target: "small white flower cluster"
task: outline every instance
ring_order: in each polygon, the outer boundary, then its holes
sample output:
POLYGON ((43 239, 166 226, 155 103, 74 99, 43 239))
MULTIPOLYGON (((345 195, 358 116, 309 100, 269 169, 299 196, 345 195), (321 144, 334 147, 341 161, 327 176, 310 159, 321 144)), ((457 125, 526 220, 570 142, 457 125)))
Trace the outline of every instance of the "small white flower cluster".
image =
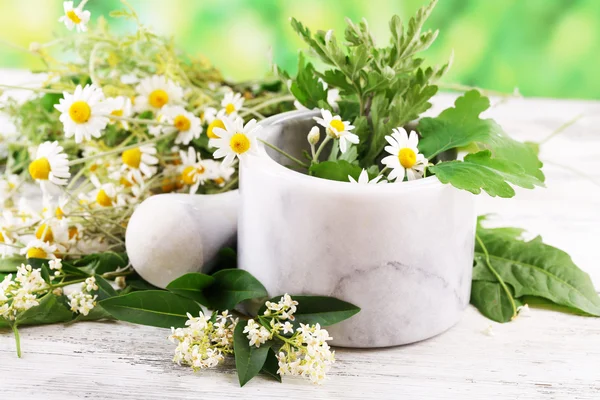
POLYGON ((227 310, 220 314, 216 315, 213 322, 212 318, 200 312, 198 317, 194 317, 188 313, 188 320, 186 323, 187 328, 172 328, 172 333, 168 340, 177 344, 173 361, 180 365, 183 364, 189 365, 194 371, 201 369, 214 367, 224 360, 225 355, 233 354, 233 335, 238 319, 231 316, 227 310))
POLYGON ((0 284, 0 316, 8 320, 14 320, 18 314, 31 308, 39 305, 38 296, 47 292, 49 288, 41 274, 41 269, 34 269, 29 265, 23 264, 17 268, 16 275, 13 280, 13 274, 8 274, 0 284))
POLYGON ((327 330, 321 328, 318 323, 315 325, 309 325, 301 324, 294 334, 281 348, 277 356, 279 368, 277 372, 281 375, 301 376, 309 379, 314 383, 320 384, 326 379, 326 375, 335 361, 335 352, 331 350, 327 342, 332 339, 327 330))
POLYGON ((256 322, 252 319, 247 321, 247 324, 244 328, 243 333, 247 334, 249 341, 250 346, 260 347, 260 345, 265 343, 268 340, 272 338, 272 334, 268 329, 256 322))
POLYGON ((81 290, 72 293, 68 295, 69 304, 71 311, 87 316, 90 312, 96 305, 97 295, 93 295, 89 292, 91 292, 99 290, 94 277, 88 277, 81 285, 81 290))
POLYGON ((265 302, 267 308, 262 317, 270 318, 269 325, 271 329, 269 333, 273 336, 281 339, 285 338, 277 356, 279 367, 278 371, 279 375, 301 376, 309 379, 314 383, 322 383, 325 379, 328 371, 335 360, 334 353, 330 348, 327 341, 332 339, 327 331, 321 328, 319 324, 313 325, 301 324, 295 331, 292 323, 295 319, 294 314, 297 310, 298 302, 294 300, 286 293, 277 303, 271 302, 265 302))

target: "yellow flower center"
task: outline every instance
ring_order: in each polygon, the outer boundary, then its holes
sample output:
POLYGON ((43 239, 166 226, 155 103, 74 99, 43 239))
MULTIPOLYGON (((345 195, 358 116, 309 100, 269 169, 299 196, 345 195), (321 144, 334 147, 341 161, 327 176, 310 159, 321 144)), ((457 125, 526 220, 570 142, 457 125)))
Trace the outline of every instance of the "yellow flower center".
POLYGON ((39 239, 45 242, 49 242, 53 240, 54 238, 52 230, 47 224, 41 224, 38 228, 35 233, 35 236, 39 239))
POLYGON ((81 20, 74 10, 69 10, 71 11, 66 12, 66 15, 73 23, 77 24, 81 23, 81 20))
POLYGON ((231 137, 230 142, 230 147, 234 152, 238 154, 242 154, 249 150, 250 146, 250 141, 246 135, 242 133, 236 133, 231 137))
POLYGON ((184 183, 188 185, 193 185, 196 181, 196 168, 193 166, 188 166, 183 170, 181 178, 184 183))
POLYGON ((219 119, 215 119, 214 121, 210 123, 207 129, 207 136, 212 139, 217 139, 220 137, 214 133, 214 129, 217 128, 225 129, 225 126, 222 120, 219 119))
POLYGON ((119 182, 122 186, 127 187, 131 187, 132 185, 132 183, 124 177, 121 177, 119 182))
POLYGON ((78 235, 78 231, 77 227, 70 227, 68 230, 69 239, 72 239, 78 235))
POLYGON ((398 158, 401 165, 406 169, 411 168, 416 164, 416 154, 412 149, 408 148, 403 148, 399 151, 398 156, 398 158))
POLYGON ((90 119, 91 113, 91 109, 87 102, 83 101, 76 101, 72 103, 69 109, 69 115, 72 120, 76 123, 81 124, 86 123, 90 119))
POLYGON ((168 193, 166 192, 171 192, 175 187, 175 183, 171 180, 167 178, 162 181, 162 185, 161 188, 163 192, 168 193))
POLYGON ((345 127, 343 122, 342 121, 337 119, 333 119, 330 123, 330 127, 336 130, 336 134, 337 133, 344 131, 345 127))
POLYGON ((5 241, 4 235, 0 232, 0 243, 4 243, 5 241))
POLYGON ((119 117, 122 117, 124 113, 125 112, 121 109, 117 109, 119 110, 113 110, 111 113, 111 115, 119 117))
POLYGON ((224 178, 220 177, 217 178, 213 180, 217 185, 221 185, 225 182, 224 178))
POLYGON ((65 215, 64 211, 59 207, 58 206, 55 210, 55 217, 58 219, 62 219, 65 215))
POLYGON ((138 148, 135 148, 124 151, 122 155, 122 162, 132 168, 139 168, 141 161, 142 154, 140 149, 138 148))
POLYGON ((174 120, 174 127, 180 131, 187 131, 189 130, 191 126, 191 122, 186 116, 182 115, 177 115, 174 120))
POLYGON ((106 207, 110 207, 112 204, 112 200, 103 189, 100 189, 96 197, 96 202, 102 206, 106 207))
POLYGON ((50 163, 46 157, 42 157, 37 159, 30 163, 29 167, 28 167, 31 177, 36 180, 47 180, 49 176, 51 169, 50 163))
POLYGON ((161 89, 157 89, 150 93, 149 98, 149 102, 152 107, 157 108, 161 108, 166 104, 168 103, 169 99, 167 92, 161 89))
POLYGON ((34 247, 28 250, 26 254, 27 258, 32 258, 45 259, 47 258, 47 254, 43 249, 34 247))
POLYGON ((235 105, 231 103, 230 103, 226 105, 225 110, 226 114, 228 115, 232 114, 235 110, 235 105))

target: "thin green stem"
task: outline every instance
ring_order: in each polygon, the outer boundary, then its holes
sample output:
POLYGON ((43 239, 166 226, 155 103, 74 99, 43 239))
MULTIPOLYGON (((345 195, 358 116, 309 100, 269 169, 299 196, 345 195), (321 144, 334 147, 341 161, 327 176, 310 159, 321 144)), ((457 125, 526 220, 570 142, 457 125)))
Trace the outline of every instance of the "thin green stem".
POLYGON ((309 166, 300 160, 284 151, 273 145, 261 139, 258 140, 270 148, 274 150, 293 161, 304 168, 309 168, 309 166))
POLYGON ((496 278, 508 297, 513 311, 513 315, 511 319, 514 319, 517 315, 517 308, 512 294, 499 274, 493 267, 491 263, 488 251, 486 247, 480 237, 476 234, 476 239, 483 251, 485 256, 486 264, 491 272, 496 278))
POLYGON ((318 148, 315 155, 314 154, 313 160, 314 162, 318 162, 319 161, 319 157, 325 146, 331 139, 331 138, 328 134, 318 148))
POLYGON ((11 326, 14 336, 15 340, 17 354, 18 358, 21 358, 22 354, 21 350, 20 337, 16 323, 12 323, 11 326))
POLYGON ((109 118, 112 120, 119 121, 124 121, 141 124, 148 125, 156 125, 172 127, 174 126, 171 124, 160 122, 156 120, 150 119, 145 119, 133 118, 118 116, 108 114, 106 115, 100 115, 109 118))
POLYGON ((177 132, 172 132, 174 133, 158 136, 152 139, 150 139, 144 142, 137 143, 127 146, 116 148, 109 151, 97 154, 91 156, 70 161, 68 164, 70 166, 79 164, 87 162, 91 160, 104 157, 110 155, 118 153, 141 146, 157 142, 163 139, 173 136, 177 132))
POLYGON ((264 115, 258 112, 253 109, 241 108, 241 111, 240 116, 244 117, 245 116, 249 114, 250 114, 262 120, 266 118, 264 115))
POLYGON ((586 114, 583 113, 578 115, 572 119, 566 122, 560 126, 544 139, 537 144, 541 145, 546 143, 551 139, 564 131, 580 119, 586 114))
POLYGON ((46 93, 57 94, 61 94, 64 92, 60 90, 48 89, 31 87, 19 86, 0 84, 0 88, 12 89, 19 90, 28 90, 36 92, 46 93))
POLYGON ((223 193, 228 191, 238 183, 239 179, 240 178, 236 177, 228 182, 225 186, 218 191, 216 192, 219 193, 223 193))

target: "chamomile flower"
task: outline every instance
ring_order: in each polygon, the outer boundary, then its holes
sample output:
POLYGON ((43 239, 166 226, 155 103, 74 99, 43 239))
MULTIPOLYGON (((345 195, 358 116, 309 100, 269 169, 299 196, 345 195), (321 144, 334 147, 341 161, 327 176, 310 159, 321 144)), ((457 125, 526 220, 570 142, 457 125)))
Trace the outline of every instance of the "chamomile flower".
POLYGON ((21 183, 20 176, 15 174, 11 174, 0 177, 0 207, 16 193, 18 188, 21 183))
POLYGON ((146 178, 152 177, 157 171, 158 158, 155 156, 157 152, 156 147, 152 144, 147 144, 124 151, 121 156, 123 162, 122 171, 126 173, 126 179, 130 182, 141 183, 146 178))
POLYGON ((35 153, 34 160, 28 165, 28 170, 32 178, 41 184, 43 189, 48 189, 48 184, 61 185, 67 185, 67 179, 71 176, 69 169, 67 156, 63 151, 63 147, 59 145, 57 141, 51 142, 47 141, 39 145, 35 153))
POLYGON ((58 21, 64 23, 67 28, 71 31, 75 26, 78 32, 83 32, 87 31, 86 25, 90 19, 90 12, 79 7, 75 8, 73 6, 73 1, 66 1, 63 3, 63 7, 65 15, 60 17, 58 21))
POLYGON ((190 194, 196 193, 199 186, 205 182, 210 177, 208 173, 209 172, 208 168, 204 165, 204 161, 201 158, 199 153, 195 151, 193 147, 189 147, 187 153, 183 151, 180 151, 180 157, 182 162, 181 166, 181 174, 180 178, 183 183, 190 186, 190 194))
MULTIPOLYGON (((213 122, 216 117, 217 119, 217 113, 219 112, 216 108, 212 107, 207 107, 202 110, 200 117, 203 123, 209 124, 213 122)), ((224 110, 221 110, 223 113, 224 115, 224 110)))
POLYGON ((427 164, 427 160, 419 151, 417 147, 418 143, 418 136, 414 131, 410 131, 410 137, 403 128, 393 128, 393 134, 384 137, 390 145, 385 147, 385 151, 392 155, 382 158, 383 164, 392 169, 388 177, 389 180, 395 180, 399 182, 403 181, 405 176, 410 180, 418 179, 422 177, 427 164))
POLYGON ((55 254, 58 250, 57 245, 48 243, 43 241, 39 239, 34 239, 29 241, 25 247, 21 249, 20 254, 22 255, 26 255, 27 258, 52 259, 56 258, 55 254))
POLYGON ((235 168, 229 165, 224 165, 223 163, 212 160, 204 160, 204 164, 207 169, 211 180, 220 187, 223 187, 230 180, 232 176, 235 172, 235 168))
POLYGON ((167 106, 162 109, 158 119, 160 122, 169 124, 169 126, 160 125, 156 127, 157 129, 153 129, 149 132, 157 136, 161 132, 164 134, 169 134, 177 132, 177 136, 175 139, 175 144, 182 144, 187 145, 194 139, 199 138, 202 131, 201 120, 190 112, 186 111, 182 106, 167 106))
MULTIPOLYGON (((120 117, 124 117, 128 118, 132 116, 133 112, 132 107, 132 103, 130 98, 122 96, 115 97, 106 99, 106 101, 112 104, 112 110, 110 113, 111 116, 120 117)), ((125 130, 129 130, 129 123, 126 121, 114 119, 110 119, 110 123, 112 124, 116 123, 125 130)))
POLYGON ((87 194, 79 194, 80 200, 83 204, 97 205, 103 207, 112 207, 126 204, 125 203, 124 198, 114 183, 101 183, 95 175, 91 175, 90 180, 95 187, 96 188, 86 195, 87 194))
POLYGON ((66 138, 74 136, 77 144, 95 138, 99 138, 109 121, 108 115, 113 110, 111 102, 105 101, 103 91, 94 85, 87 85, 83 88, 79 84, 72 95, 66 92, 63 93, 64 98, 59 100, 59 104, 53 106, 61 112, 60 120, 63 124, 66 138))
POLYGON ((225 129, 215 128, 215 133, 220 138, 211 140, 211 146, 217 148, 213 155, 214 159, 224 158, 223 165, 228 166, 232 165, 236 157, 243 160, 249 155, 257 153, 257 134, 260 128, 257 124, 256 120, 252 119, 245 124, 241 118, 233 120, 224 118, 225 129))
POLYGON ((326 131, 329 136, 335 139, 339 139, 339 146, 342 153, 345 153, 348 148, 348 143, 357 144, 359 143, 359 139, 357 135, 350 132, 355 127, 347 121, 342 121, 340 115, 333 116, 329 110, 321 109, 322 118, 316 117, 313 118, 318 124, 326 128, 326 131))
POLYGON ((149 110, 155 112, 160 110, 164 105, 174 105, 182 102, 183 94, 183 90, 179 85, 162 75, 155 75, 143 79, 136 88, 139 95, 136 98, 134 103, 137 111, 141 112, 149 110))
POLYGON ((224 110, 226 115, 231 116, 237 115, 244 103, 244 99, 240 93, 229 92, 225 94, 225 95, 221 102, 221 106, 222 106, 224 110))
POLYGON ((377 176, 371 180, 369 180, 369 176, 367 170, 363 169, 360 174, 358 180, 355 180, 352 176, 348 175, 348 178, 351 183, 358 184, 384 184, 387 182, 383 181, 379 182, 382 178, 381 174, 377 176))
POLYGON ((207 135, 209 139, 217 139, 220 137, 215 133, 215 129, 226 129, 225 126, 224 120, 229 118, 226 115, 224 110, 219 110, 210 121, 207 119, 208 124, 207 131, 207 135))
POLYGON ((54 218, 44 221, 38 225, 35 231, 35 237, 41 241, 50 243, 54 242, 59 243, 64 243, 68 242, 69 236, 69 230, 68 223, 66 219, 57 219, 54 218))

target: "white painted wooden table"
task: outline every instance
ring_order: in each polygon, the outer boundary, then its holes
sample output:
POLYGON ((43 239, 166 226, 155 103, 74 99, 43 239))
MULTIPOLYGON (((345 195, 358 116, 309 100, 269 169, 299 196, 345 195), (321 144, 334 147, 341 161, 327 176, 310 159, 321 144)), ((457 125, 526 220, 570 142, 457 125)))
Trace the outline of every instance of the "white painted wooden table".
MULTIPOLYGON (((401 347, 373 350, 337 350, 337 359, 328 382, 322 386, 315 386, 302 380, 285 379, 282 385, 259 376, 240 389, 231 361, 219 369, 194 374, 189 368, 174 365, 171 361, 174 346, 167 341, 168 330, 109 322, 22 328, 23 359, 17 359, 11 333, 0 333, 0 399, 217 399, 230 398, 253 399, 521 399, 600 399, 600 319, 586 318, 533 309, 531 315, 503 325, 492 323, 495 336, 488 336, 482 332, 491 323, 470 306, 459 324, 444 334, 423 342, 401 347)), ((590 273, 596 285, 600 289, 600 263, 597 256, 600 243, 600 102, 513 99, 497 106, 490 112, 510 133, 522 139, 539 141, 565 122, 582 113, 582 119, 542 147, 548 189, 519 190, 516 198, 508 200, 479 197, 480 213, 497 213, 496 223, 523 227, 536 234, 542 234, 547 242, 568 251, 580 267, 590 273), (556 163, 581 171, 577 173, 556 165, 556 163)), ((436 111, 453 100, 449 95, 436 100, 436 111)))

